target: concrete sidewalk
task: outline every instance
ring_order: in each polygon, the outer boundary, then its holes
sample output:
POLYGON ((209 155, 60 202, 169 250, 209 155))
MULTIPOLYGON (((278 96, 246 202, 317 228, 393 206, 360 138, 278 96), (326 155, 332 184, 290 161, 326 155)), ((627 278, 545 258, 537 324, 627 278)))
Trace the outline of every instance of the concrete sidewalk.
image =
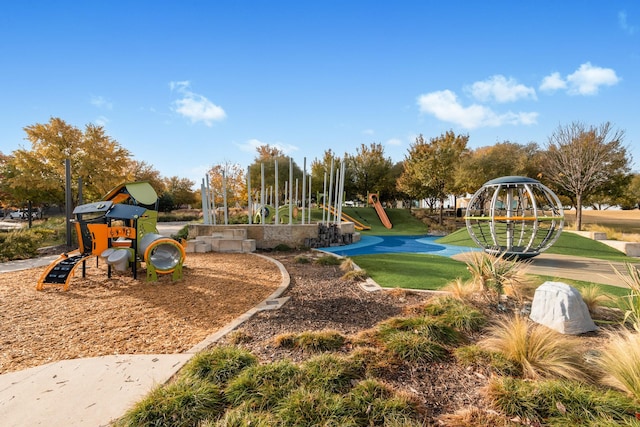
MULTIPOLYGON (((288 297, 280 298, 290 283, 290 276, 282 264, 276 260, 256 254, 271 261, 279 267, 282 277, 281 285, 260 304, 244 313, 184 353, 177 354, 129 355, 114 355, 59 361, 19 371, 0 375, 0 426, 7 427, 38 426, 57 427, 86 427, 107 426, 123 414, 155 387, 166 382, 192 357, 198 352, 205 349, 260 311, 276 309, 287 301, 288 297)), ((0 273, 50 264, 57 256, 0 264, 0 273)))

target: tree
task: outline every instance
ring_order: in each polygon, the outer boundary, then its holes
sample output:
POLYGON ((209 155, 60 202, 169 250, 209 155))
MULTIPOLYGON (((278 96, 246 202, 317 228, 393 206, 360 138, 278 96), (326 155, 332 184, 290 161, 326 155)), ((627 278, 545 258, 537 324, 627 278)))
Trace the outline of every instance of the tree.
POLYGON ((187 178, 180 178, 176 176, 164 179, 166 191, 172 197, 174 204, 178 207, 194 204, 197 200, 194 190, 192 189, 195 183, 187 178))
POLYGON ((227 162, 213 166, 209 171, 210 187, 214 192, 214 203, 217 207, 223 205, 224 199, 223 190, 226 186, 227 200, 227 206, 243 206, 247 204, 247 187, 245 170, 238 164, 227 162), (226 184, 222 183, 226 180, 226 184))
POLYGON ((628 200, 627 204, 630 209, 636 208, 640 208, 640 174, 633 174, 630 182, 626 192, 626 199, 628 200))
POLYGON ((490 146, 480 147, 461 157, 459 166, 456 171, 455 178, 458 185, 464 192, 473 194, 488 181, 503 176, 525 176, 536 179, 541 171, 541 152, 537 144, 533 143, 522 145, 507 141, 490 146))
POLYGON ((15 151, 6 169, 6 185, 10 188, 13 198, 23 201, 30 200, 38 205, 50 202, 63 204, 65 199, 65 163, 67 158, 71 162, 72 186, 74 190, 74 202, 77 202, 77 186, 78 178, 82 178, 83 192, 83 199, 87 201, 98 200, 116 185, 126 180, 130 158, 130 153, 105 133, 103 128, 92 124, 86 125, 84 132, 58 118, 51 118, 48 123, 29 126, 24 128, 31 145, 31 150, 22 148, 15 151))
POLYGON ((440 202, 439 224, 443 224, 443 216, 444 200, 451 194, 458 194, 459 190, 455 180, 455 171, 463 156, 467 151, 468 135, 455 135, 453 131, 449 131, 440 136, 432 139, 427 143, 422 135, 417 136, 415 143, 411 145, 405 158, 403 172, 398 182, 398 189, 413 197, 421 199, 426 198, 432 198, 440 202))
POLYGON ((165 182, 159 171, 145 161, 131 160, 129 167, 129 175, 127 179, 129 181, 147 181, 154 189, 158 195, 162 195, 166 191, 165 182))
MULTIPOLYGON (((366 201, 368 193, 374 192, 378 193, 381 200, 388 200, 395 184, 391 172, 393 167, 393 163, 390 157, 385 157, 383 145, 379 143, 372 143, 368 146, 363 143, 356 151, 356 156, 345 155, 346 167, 350 174, 350 178, 349 182, 353 191, 354 195, 366 201)), ((347 187, 346 181, 344 186, 347 187)))
POLYGON ((574 196, 576 208, 576 229, 581 231, 582 221, 582 207, 585 200, 599 190, 611 177, 629 173, 630 159, 625 148, 622 144, 624 137, 624 131, 614 130, 609 122, 604 123, 597 127, 592 126, 588 127, 578 121, 566 126, 560 126, 549 138, 547 146, 545 166, 547 170, 547 179, 574 196))

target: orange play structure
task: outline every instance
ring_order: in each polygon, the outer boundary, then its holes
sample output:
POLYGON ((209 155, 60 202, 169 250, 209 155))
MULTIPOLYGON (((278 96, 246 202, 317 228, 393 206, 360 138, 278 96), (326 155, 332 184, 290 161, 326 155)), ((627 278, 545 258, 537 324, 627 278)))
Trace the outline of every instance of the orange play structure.
POLYGON ((383 225, 388 229, 392 229, 392 224, 389 219, 384 209, 380 203, 379 198, 377 193, 370 193, 368 198, 370 204, 372 204, 376 211, 383 225))
POLYGON ((182 277, 182 267, 186 254, 183 245, 175 240, 159 235, 156 227, 158 198, 156 193, 148 182, 134 182, 120 185, 109 192, 102 201, 80 205, 73 210, 75 228, 78 241, 78 249, 72 252, 64 253, 45 270, 38 281, 36 289, 41 291, 46 285, 62 286, 64 291, 68 290, 70 281, 78 267, 82 265, 82 274, 85 278, 87 259, 94 256, 102 258, 107 264, 109 278, 113 269, 122 272, 131 268, 134 279, 137 278, 138 263, 145 262, 148 280, 157 280, 157 274, 172 274, 174 281, 182 277))

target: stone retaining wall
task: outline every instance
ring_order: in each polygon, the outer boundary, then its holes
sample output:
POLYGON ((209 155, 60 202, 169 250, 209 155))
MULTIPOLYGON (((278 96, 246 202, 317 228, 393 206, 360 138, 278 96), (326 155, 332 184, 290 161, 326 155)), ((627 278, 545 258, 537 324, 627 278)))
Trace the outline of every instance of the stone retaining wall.
MULTIPOLYGON (((318 224, 314 223, 310 224, 298 224, 290 225, 286 224, 276 225, 246 224, 220 225, 188 224, 189 231, 188 238, 195 239, 199 236, 211 236, 217 233, 221 233, 226 229, 241 229, 246 230, 246 238, 255 240, 257 249, 272 249, 281 244, 285 244, 291 247, 304 247, 306 239, 313 239, 318 238, 318 224)), ((338 226, 342 233, 354 233, 355 229, 354 224, 350 222, 344 222, 338 226)))

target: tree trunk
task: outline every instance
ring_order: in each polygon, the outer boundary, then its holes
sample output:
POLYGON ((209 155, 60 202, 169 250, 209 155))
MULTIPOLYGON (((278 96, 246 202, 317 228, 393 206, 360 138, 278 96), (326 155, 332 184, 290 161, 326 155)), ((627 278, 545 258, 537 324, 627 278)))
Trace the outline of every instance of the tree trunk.
POLYGON ((443 226, 443 212, 444 208, 443 207, 444 199, 442 199, 440 200, 439 213, 439 225, 443 226))
POLYGON ((582 200, 581 194, 576 194, 576 230, 581 232, 582 228, 582 203, 581 198, 582 200))

